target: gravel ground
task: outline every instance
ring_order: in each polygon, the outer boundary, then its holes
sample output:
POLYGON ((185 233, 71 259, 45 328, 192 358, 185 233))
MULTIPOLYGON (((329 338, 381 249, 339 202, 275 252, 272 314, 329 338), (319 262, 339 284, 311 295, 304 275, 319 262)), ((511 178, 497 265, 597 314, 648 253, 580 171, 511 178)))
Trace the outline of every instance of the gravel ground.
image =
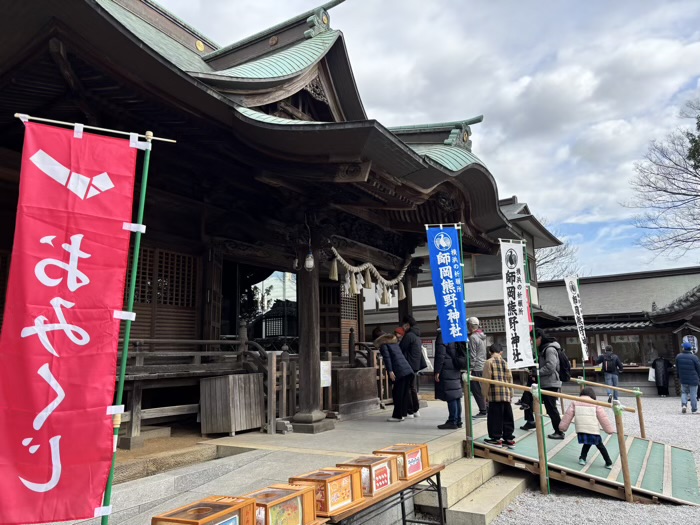
MULTIPOLYGON (((652 505, 646 504, 631 504, 561 483, 553 482, 551 495, 544 496, 538 491, 531 490, 521 495, 494 521, 493 525, 519 525, 530 523, 560 525, 566 523, 608 525, 650 525, 674 523, 700 524, 700 511, 698 507, 667 504, 652 505)), ((692 450, 696 461, 696 470, 700 478, 700 415, 680 414, 680 397, 644 399, 644 418, 647 437, 652 439, 692 450)), ((624 413, 625 433, 639 434, 638 414, 624 413)), ((623 404, 634 406, 635 401, 631 398, 621 398, 623 404)))

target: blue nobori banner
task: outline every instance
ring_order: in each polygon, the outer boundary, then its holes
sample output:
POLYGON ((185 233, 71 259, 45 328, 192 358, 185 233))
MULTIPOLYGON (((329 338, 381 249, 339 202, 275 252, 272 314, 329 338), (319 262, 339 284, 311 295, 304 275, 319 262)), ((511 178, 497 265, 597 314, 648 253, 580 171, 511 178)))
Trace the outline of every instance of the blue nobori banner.
POLYGON ((460 240, 461 230, 458 226, 428 228, 427 233, 432 279, 443 340, 446 343, 462 341, 467 341, 468 337, 466 323, 466 310, 465 306, 461 247, 460 240))

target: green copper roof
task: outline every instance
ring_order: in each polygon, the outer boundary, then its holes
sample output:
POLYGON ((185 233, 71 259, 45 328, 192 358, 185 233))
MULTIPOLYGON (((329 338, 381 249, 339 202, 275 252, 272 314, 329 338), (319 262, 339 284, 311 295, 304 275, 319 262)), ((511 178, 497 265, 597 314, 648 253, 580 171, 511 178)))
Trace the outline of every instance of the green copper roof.
POLYGON ((410 133, 436 132, 441 131, 451 131, 452 129, 479 123, 483 121, 483 114, 472 118, 459 121, 446 122, 442 123, 422 124, 391 127, 387 128, 395 134, 410 133))
POLYGON ((271 54, 260 59, 225 70, 217 71, 213 74, 232 78, 237 78, 254 80, 287 77, 298 74, 320 61, 339 37, 339 31, 332 30, 321 33, 310 39, 301 42, 281 51, 271 54))
POLYGON ((330 9, 344 2, 346 0, 332 0, 324 4, 283 22, 244 39, 214 51, 205 56, 206 60, 214 59, 231 51, 257 40, 271 36, 280 31, 290 26, 305 20, 316 13, 319 9, 324 10, 330 9))
POLYGON ((485 165, 476 155, 464 149, 457 147, 441 145, 408 144, 409 147, 421 156, 426 157, 436 162, 451 171, 458 172, 463 170, 473 164, 485 165))
POLYGON ((256 110, 240 106, 236 106, 237 111, 247 117, 257 121, 269 124, 286 125, 296 125, 323 124, 324 122, 309 121, 288 119, 266 114, 256 110))
POLYGON ((212 73, 213 69, 205 63, 194 47, 194 37, 192 42, 193 48, 189 48, 157 29, 150 24, 126 9, 110 0, 96 0, 98 4, 149 47, 179 68, 184 71, 204 73, 212 73))

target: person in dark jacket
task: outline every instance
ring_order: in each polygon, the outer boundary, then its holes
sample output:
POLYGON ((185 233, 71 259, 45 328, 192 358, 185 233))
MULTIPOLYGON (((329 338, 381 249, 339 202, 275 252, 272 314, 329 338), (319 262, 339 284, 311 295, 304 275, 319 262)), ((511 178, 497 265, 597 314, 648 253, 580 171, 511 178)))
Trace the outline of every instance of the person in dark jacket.
POLYGON ((422 343, 420 330, 416 325, 415 319, 411 316, 405 316, 402 320, 402 326, 406 332, 400 343, 400 347, 405 357, 413 371, 413 378, 410 385, 409 394, 408 417, 420 417, 418 395, 417 390, 418 372, 427 366, 422 351, 422 343))
MULTIPOLYGON (((605 354, 598 356, 596 363, 601 365, 601 368, 604 373, 605 384, 610 386, 617 387, 619 383, 619 375, 623 370, 623 365, 618 356, 614 354, 612 346, 608 345, 605 348, 605 354)), ((618 391, 616 390, 608 389, 608 403, 612 402, 613 399, 618 401, 618 391)))
POLYGON ((668 359, 659 356, 650 364, 655 374, 655 382, 658 394, 661 397, 666 397, 669 393, 668 389, 669 385, 669 373, 673 367, 673 365, 668 359))
POLYGON ((687 404, 690 399, 692 413, 697 413, 697 400, 698 386, 700 382, 700 359, 692 353, 692 345, 688 342, 683 342, 683 350, 676 358, 676 364, 679 380, 681 384, 681 393, 682 413, 685 414, 687 410, 687 404))
POLYGON ((448 418, 445 424, 438 425, 438 429, 457 429, 463 427, 462 416, 462 405, 461 400, 463 396, 461 374, 456 361, 456 355, 457 349, 454 343, 444 344, 438 318, 437 325, 437 336, 435 346, 434 375, 435 385, 435 398, 447 402, 448 410, 448 418))
MULTIPOLYGON (((559 355, 560 346, 554 337, 549 336, 544 330, 536 327, 536 343, 539 350, 539 371, 540 387, 544 390, 548 390, 552 392, 559 392, 562 384, 559 375, 560 366, 559 355)), ((542 400, 547 413, 551 420, 554 432, 548 436, 551 439, 557 439, 564 440, 565 434, 559 430, 559 426, 561 419, 557 406, 557 398, 550 396, 542 396, 542 400)))
POLYGON ((375 342, 375 347, 379 348, 381 354, 390 379, 393 385, 392 394, 394 405, 392 416, 387 420, 390 422, 401 422, 406 418, 407 414, 409 395, 409 387, 413 377, 413 371, 404 356, 401 350, 395 335, 387 334, 382 334, 375 342))

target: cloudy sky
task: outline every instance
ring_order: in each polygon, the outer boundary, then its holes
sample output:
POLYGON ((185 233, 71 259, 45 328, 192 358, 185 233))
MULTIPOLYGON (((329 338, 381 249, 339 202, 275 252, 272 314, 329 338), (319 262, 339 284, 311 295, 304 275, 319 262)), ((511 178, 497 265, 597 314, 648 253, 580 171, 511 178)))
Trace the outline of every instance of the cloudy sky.
MULTIPOLYGON (((632 197, 629 182, 651 139, 662 138, 676 127, 691 124, 677 116, 685 100, 700 96, 700 0, 594 0, 582 1, 506 0, 349 0, 330 11, 332 28, 343 30, 357 82, 369 116, 388 126, 454 120, 484 114, 484 122, 472 127, 475 152, 487 165, 497 181, 501 198, 516 194, 536 215, 548 218, 563 237, 579 247, 580 260, 588 276, 700 264, 700 250, 675 260, 651 253, 635 244, 641 233, 632 224, 633 211, 621 205, 632 197)), ((223 46, 322 4, 322 0, 159 0, 161 4, 223 46)))

